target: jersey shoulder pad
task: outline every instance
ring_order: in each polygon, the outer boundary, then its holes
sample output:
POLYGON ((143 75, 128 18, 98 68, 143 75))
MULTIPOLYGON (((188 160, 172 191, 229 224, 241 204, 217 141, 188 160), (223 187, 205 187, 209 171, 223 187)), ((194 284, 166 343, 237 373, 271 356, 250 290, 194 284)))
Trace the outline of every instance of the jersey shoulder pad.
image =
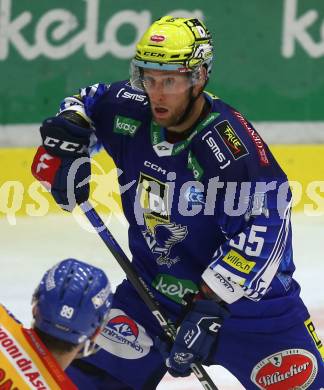
POLYGON ((253 160, 255 164, 262 167, 266 167, 270 165, 273 159, 270 151, 266 143, 262 138, 254 127, 252 123, 247 120, 241 113, 220 99, 215 99, 213 102, 213 109, 220 113, 213 125, 213 129, 219 142, 221 151, 235 162, 242 159, 253 160))
POLYGON ((215 176, 219 175, 228 179, 248 179, 263 176, 282 176, 282 171, 278 164, 275 160, 266 144, 249 121, 245 119, 243 115, 220 99, 212 99, 212 113, 216 117, 211 121, 206 121, 206 125, 195 139, 193 147, 193 153, 205 172, 215 176))
POLYGON ((219 103, 218 99, 209 100, 212 105, 211 111, 209 115, 201 124, 203 127, 195 137, 192 147, 192 152, 196 158, 202 165, 202 169, 207 172, 208 171, 213 175, 217 175, 230 168, 239 160, 242 161, 249 153, 246 146, 231 124, 219 103))

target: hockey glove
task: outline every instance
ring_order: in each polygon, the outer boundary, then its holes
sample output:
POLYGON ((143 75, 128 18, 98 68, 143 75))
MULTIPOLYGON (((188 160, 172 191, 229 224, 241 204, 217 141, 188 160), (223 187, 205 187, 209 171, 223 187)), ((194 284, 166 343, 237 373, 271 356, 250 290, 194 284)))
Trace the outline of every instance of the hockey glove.
POLYGON ((73 113, 68 114, 67 119, 61 116, 46 119, 43 123, 40 129, 43 142, 43 146, 39 147, 33 161, 32 168, 32 174, 50 190, 56 202, 65 210, 72 211, 76 204, 79 204, 87 200, 89 196, 89 184, 91 172, 89 154, 89 148, 96 140, 93 130, 89 128, 88 122, 77 114, 73 113))
POLYGON ((156 345, 166 360, 166 365, 170 374, 175 377, 180 376, 184 377, 191 374, 191 370, 190 365, 197 362, 205 364, 211 352, 216 346, 218 333, 223 321, 229 314, 225 308, 214 300, 199 300, 192 303, 191 309, 184 318, 179 328, 174 342, 172 348, 168 350, 167 344, 162 341, 156 341, 156 345))
POLYGON ((40 128, 41 138, 42 136, 43 145, 47 152, 54 156, 72 158, 76 158, 89 155, 88 149, 90 145, 90 141, 93 134, 93 130, 89 128, 89 123, 83 118, 74 112, 69 113, 64 111, 60 116, 49 118, 45 120, 40 128))

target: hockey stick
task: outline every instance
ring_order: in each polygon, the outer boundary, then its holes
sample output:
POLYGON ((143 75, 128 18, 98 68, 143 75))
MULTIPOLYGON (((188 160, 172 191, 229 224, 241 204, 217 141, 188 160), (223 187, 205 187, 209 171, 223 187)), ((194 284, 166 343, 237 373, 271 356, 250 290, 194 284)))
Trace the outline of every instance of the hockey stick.
MULTIPOLYGON (((143 279, 138 275, 133 267, 131 262, 126 255, 109 230, 88 200, 80 205, 88 220, 100 236, 112 254, 127 276, 129 280, 139 295, 156 318, 164 331, 169 338, 174 342, 176 335, 176 327, 162 312, 159 304, 155 299, 154 295, 143 279)), ((204 389, 209 390, 218 390, 218 389, 201 364, 196 364, 192 363, 190 367, 202 385, 204 389)))

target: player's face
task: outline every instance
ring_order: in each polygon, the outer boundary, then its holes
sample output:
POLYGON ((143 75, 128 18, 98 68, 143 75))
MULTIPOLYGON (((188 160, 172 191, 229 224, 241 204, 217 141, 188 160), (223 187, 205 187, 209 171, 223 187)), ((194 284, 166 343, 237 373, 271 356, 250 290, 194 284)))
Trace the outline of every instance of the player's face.
POLYGON ((176 71, 164 71, 145 69, 143 77, 143 83, 150 100, 153 117, 158 124, 164 127, 170 127, 176 125, 185 111, 190 99, 190 88, 191 84, 189 78, 184 74, 180 74, 176 71))

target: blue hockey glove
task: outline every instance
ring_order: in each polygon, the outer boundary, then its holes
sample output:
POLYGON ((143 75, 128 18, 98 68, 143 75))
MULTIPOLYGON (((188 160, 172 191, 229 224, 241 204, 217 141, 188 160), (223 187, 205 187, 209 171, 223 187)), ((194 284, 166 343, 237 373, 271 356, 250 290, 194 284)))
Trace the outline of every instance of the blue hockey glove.
POLYGON ((187 313, 178 330, 176 338, 170 351, 167 344, 161 340, 156 342, 158 348, 166 360, 166 365, 171 376, 187 376, 191 374, 190 364, 198 362, 202 363, 206 362, 211 352, 216 346, 218 332, 223 322, 224 318, 228 317, 229 313, 222 305, 213 300, 199 300, 192 303, 191 310, 187 313))
POLYGON ((91 137, 93 136, 94 132, 87 121, 79 115, 74 112, 67 112, 62 113, 60 116, 52 117, 45 120, 40 128, 41 138, 42 136, 43 146, 51 155, 61 157, 76 158, 89 155, 88 149, 90 145, 91 137))
POLYGON ((91 168, 89 156, 89 147, 96 142, 96 138, 94 132, 87 121, 79 115, 72 111, 68 111, 59 116, 46 119, 40 128, 43 144, 38 150, 34 158, 32 169, 33 175, 50 189, 54 199, 62 208, 68 211, 72 211, 76 204, 79 204, 87 200, 89 196, 89 184, 91 172, 91 168))

